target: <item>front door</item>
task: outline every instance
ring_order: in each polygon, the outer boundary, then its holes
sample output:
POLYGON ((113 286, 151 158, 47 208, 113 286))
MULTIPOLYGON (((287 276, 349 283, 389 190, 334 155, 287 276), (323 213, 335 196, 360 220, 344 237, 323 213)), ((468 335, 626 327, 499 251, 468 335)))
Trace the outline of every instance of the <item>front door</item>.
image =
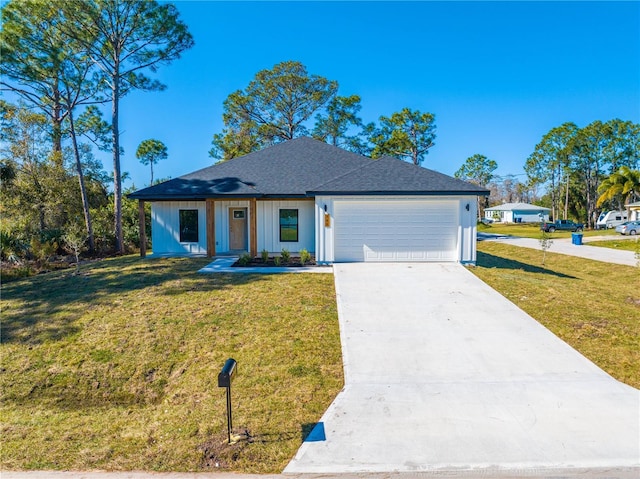
POLYGON ((229 215, 229 249, 232 251, 247 251, 247 208, 230 208, 229 215))

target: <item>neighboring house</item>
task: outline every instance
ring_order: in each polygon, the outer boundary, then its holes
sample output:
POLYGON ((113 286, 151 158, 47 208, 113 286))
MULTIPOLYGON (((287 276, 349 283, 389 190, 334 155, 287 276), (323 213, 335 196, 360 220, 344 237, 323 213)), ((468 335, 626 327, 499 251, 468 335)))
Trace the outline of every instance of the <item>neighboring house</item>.
POLYGON ((484 209, 485 219, 506 223, 537 223, 543 221, 549 221, 549 214, 551 210, 548 208, 526 203, 507 203, 484 209))
MULTIPOLYGON (((366 261, 452 261, 474 264, 476 257, 476 197, 488 195, 488 191, 475 185, 390 157, 374 160, 303 136, 132 193, 128 197, 140 200, 141 213, 147 201, 152 203, 152 247, 154 254, 171 254, 228 255, 248 252, 255 257, 264 249, 275 255, 285 249, 294 254, 304 249, 314 254, 318 263, 366 261)), ((144 227, 140 236, 145 237, 144 227)))
POLYGON ((628 213, 628 220, 631 221, 635 221, 640 220, 640 202, 636 202, 628 204, 624 207, 627 209, 628 213))

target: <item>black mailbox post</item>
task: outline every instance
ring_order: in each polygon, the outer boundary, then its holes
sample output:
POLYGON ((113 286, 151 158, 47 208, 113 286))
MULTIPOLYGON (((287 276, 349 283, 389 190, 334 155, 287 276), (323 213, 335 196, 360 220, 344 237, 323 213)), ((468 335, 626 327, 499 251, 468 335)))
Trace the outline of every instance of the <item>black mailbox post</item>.
POLYGON ((228 436, 228 441, 231 445, 232 418, 231 397, 231 383, 236 371, 237 362, 234 359, 230 358, 226 360, 221 372, 218 375, 218 387, 222 387, 226 388, 227 410, 228 436))

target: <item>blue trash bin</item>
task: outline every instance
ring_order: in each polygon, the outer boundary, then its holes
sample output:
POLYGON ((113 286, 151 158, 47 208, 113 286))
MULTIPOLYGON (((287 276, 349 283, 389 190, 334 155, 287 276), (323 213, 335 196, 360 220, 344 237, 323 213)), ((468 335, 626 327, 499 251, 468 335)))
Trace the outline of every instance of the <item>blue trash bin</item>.
POLYGON ((572 244, 577 245, 582 245, 582 241, 583 235, 582 233, 572 233, 572 244))

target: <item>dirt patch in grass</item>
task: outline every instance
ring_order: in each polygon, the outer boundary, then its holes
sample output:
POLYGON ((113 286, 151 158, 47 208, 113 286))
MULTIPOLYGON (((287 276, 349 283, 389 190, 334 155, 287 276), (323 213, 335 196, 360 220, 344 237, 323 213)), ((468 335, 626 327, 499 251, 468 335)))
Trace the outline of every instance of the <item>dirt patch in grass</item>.
POLYGON ((226 398, 224 388, 217 388, 217 374, 227 358, 232 357, 239 362, 232 390, 234 424, 244 425, 256 440, 225 452, 215 470, 254 473, 279 473, 302 445, 302 427, 319 419, 344 384, 333 276, 306 274, 261 275, 214 274, 205 276, 195 272, 211 261, 204 259, 123 257, 82 266, 80 276, 58 271, 2 285, 2 367, 0 371, 1 469, 200 471, 212 470, 205 446, 226 437, 226 398))
POLYGON ((541 266, 542 252, 493 242, 478 243, 478 266, 471 271, 530 315, 615 378, 636 388, 640 388, 640 276, 640 268, 610 264, 557 254, 546 253, 546 267, 541 266))

